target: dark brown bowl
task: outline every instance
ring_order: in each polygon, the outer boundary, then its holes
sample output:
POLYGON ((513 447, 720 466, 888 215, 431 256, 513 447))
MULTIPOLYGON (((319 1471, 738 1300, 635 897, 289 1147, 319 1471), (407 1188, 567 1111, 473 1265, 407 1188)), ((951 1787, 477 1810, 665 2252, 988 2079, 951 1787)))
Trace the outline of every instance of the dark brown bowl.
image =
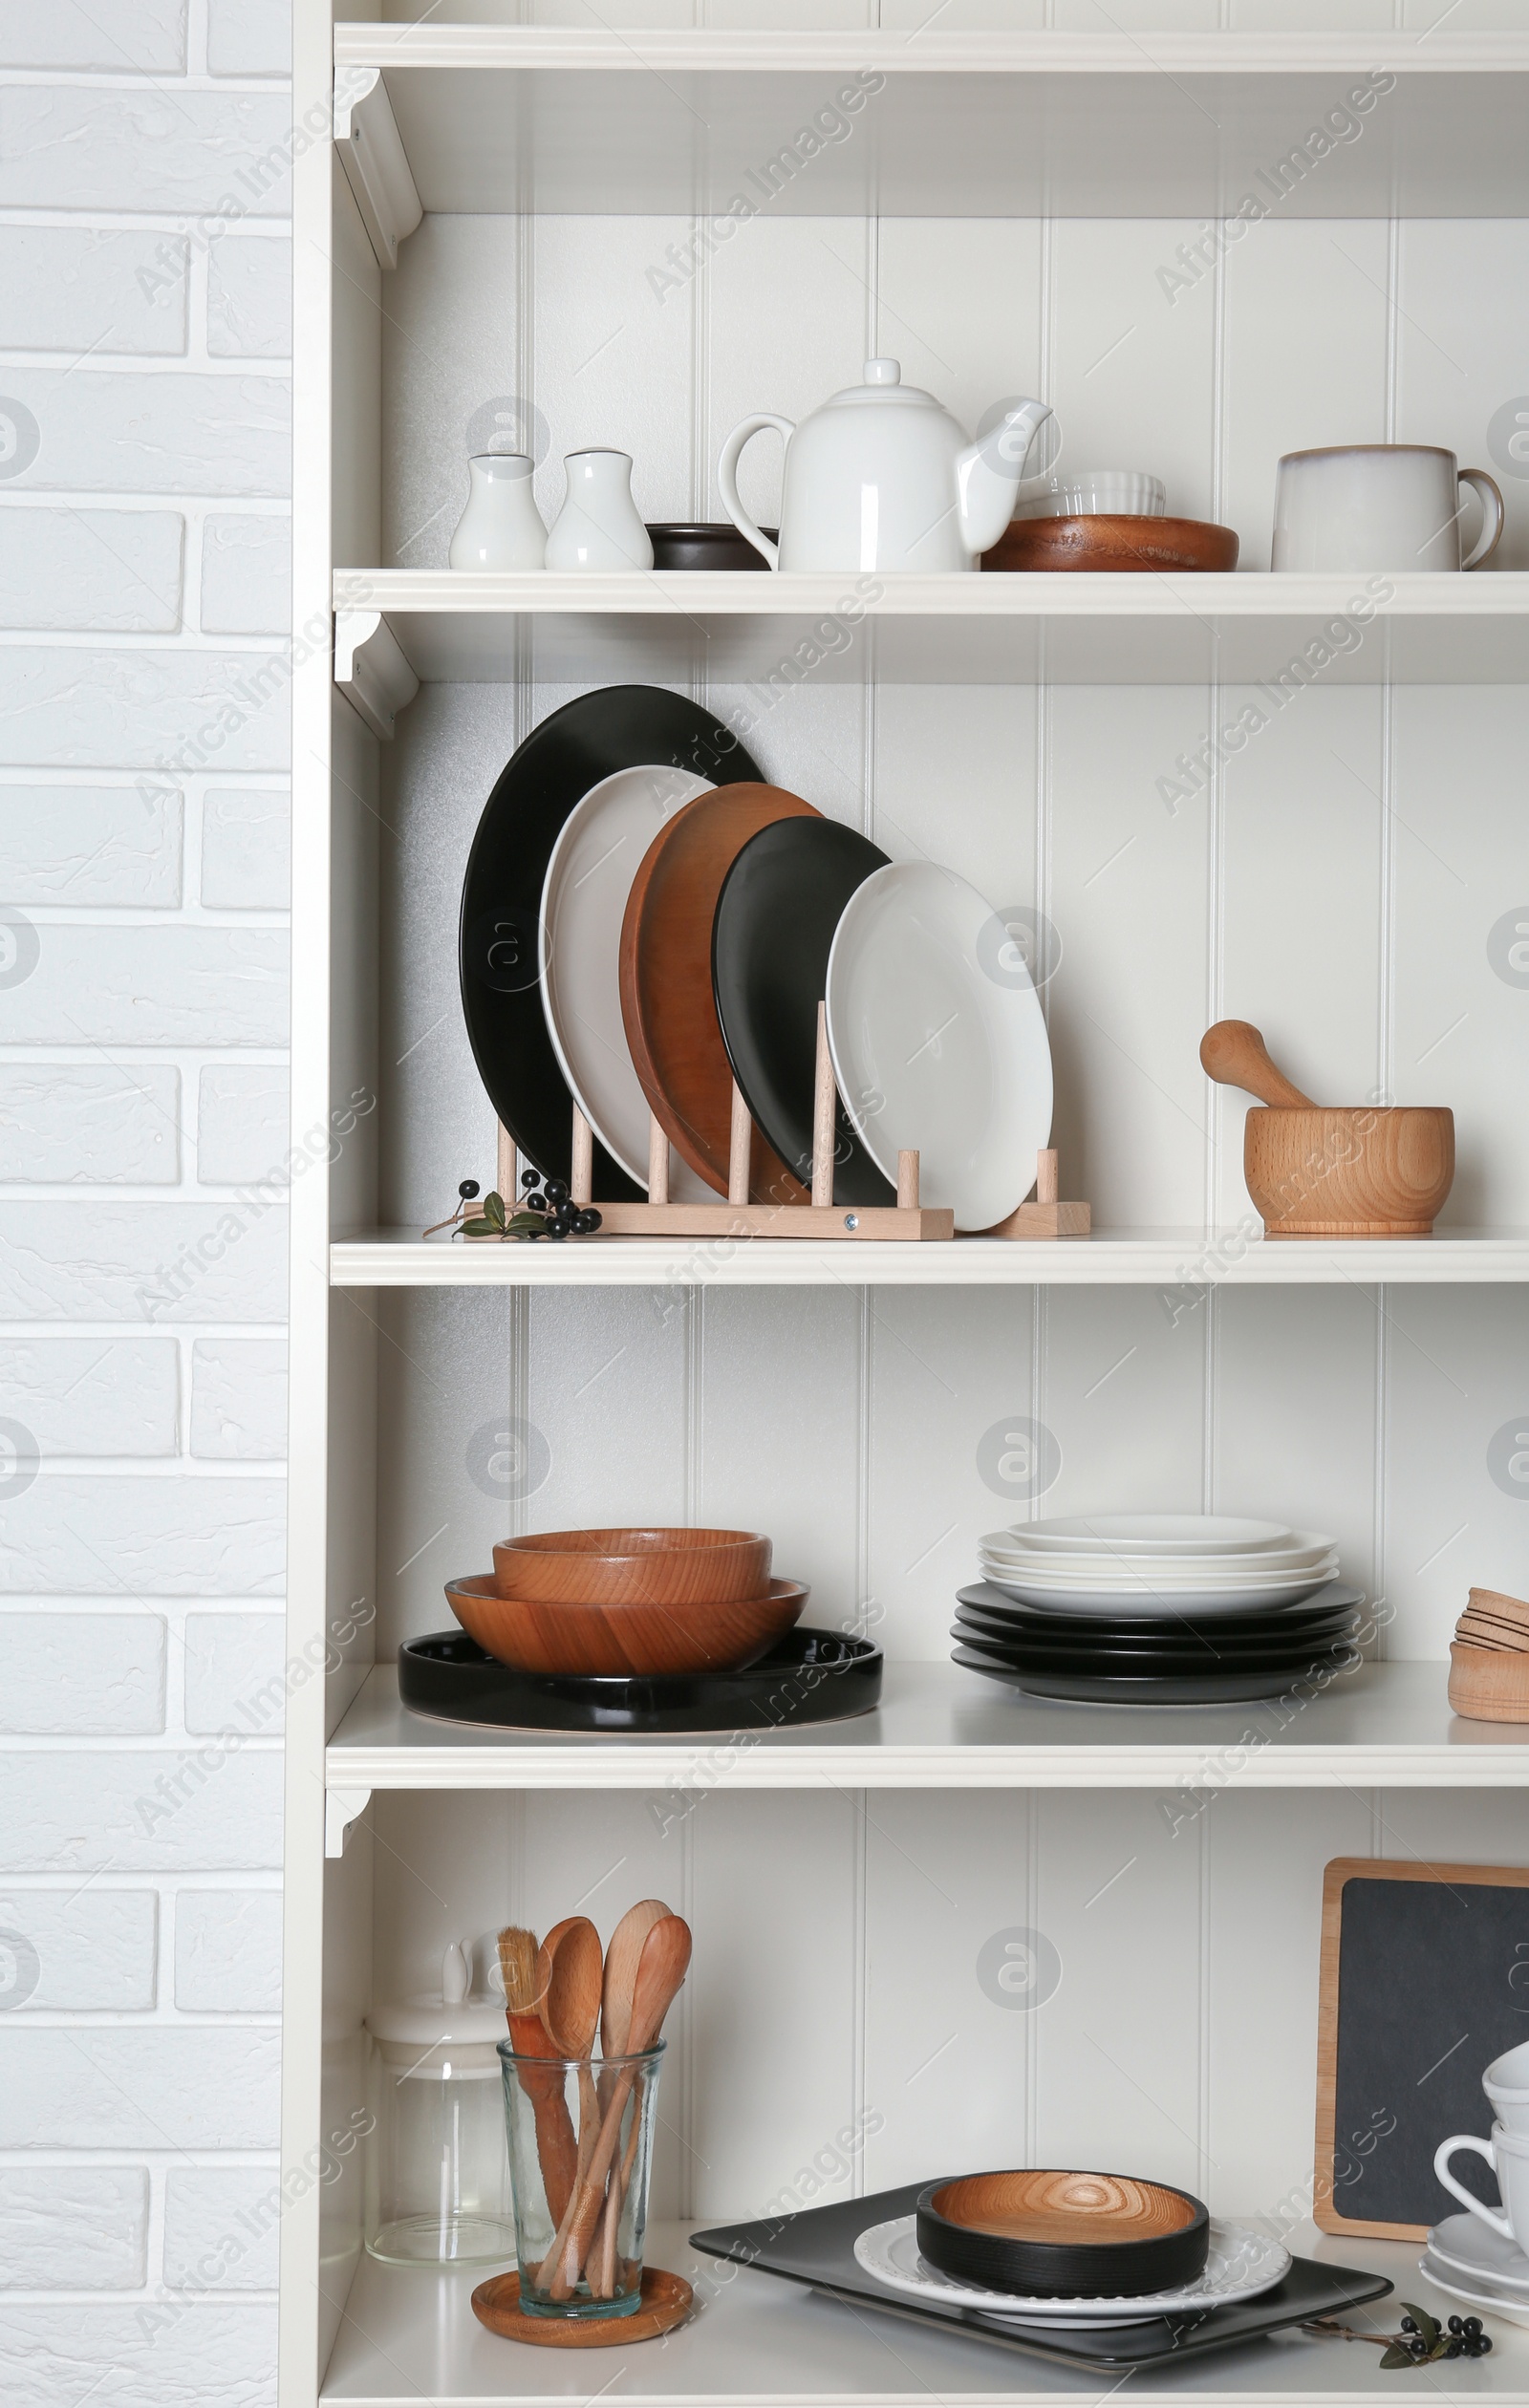
POLYGON ((1240 542, 1236 530, 1213 524, 1165 517, 1102 514, 1013 521, 994 548, 982 555, 982 569, 989 571, 1164 572, 1228 572, 1236 569, 1240 542))
POLYGON ((537 1602, 501 1597, 491 1575, 447 1582, 445 1596, 461 1625, 487 1653, 513 1668, 535 1674, 673 1675, 738 1670, 757 1661, 798 1622, 810 1592, 805 1584, 772 1580, 761 1596, 721 1604, 700 1600, 670 1605, 537 1602))
POLYGON ((494 1546, 495 1580, 499 1595, 530 1602, 627 1605, 723 1604, 763 1596, 771 1577, 772 1540, 761 1534, 704 1528, 621 1528, 533 1533, 494 1546))
POLYGON ((1134 2297, 1184 2285, 1203 2273, 1209 2247, 1209 2212, 1196 2199, 1173 2187, 1131 2176, 1074 2170, 1019 2169, 951 2178, 926 2186, 916 2202, 917 2249, 932 2267, 957 2280, 1025 2297, 1134 2297))
MULTIPOLYGON (((768 571, 768 563, 748 540, 730 523, 650 523, 647 529, 654 550, 654 568, 660 571, 768 571)), ((760 530, 775 542, 778 529, 766 527, 760 530)))

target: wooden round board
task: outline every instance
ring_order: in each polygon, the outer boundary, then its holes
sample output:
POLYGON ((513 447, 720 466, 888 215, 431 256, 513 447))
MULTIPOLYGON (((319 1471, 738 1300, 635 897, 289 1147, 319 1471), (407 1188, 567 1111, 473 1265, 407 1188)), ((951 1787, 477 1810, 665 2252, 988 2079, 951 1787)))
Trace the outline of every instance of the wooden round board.
POLYGON ((514 2270, 492 2278, 478 2286, 470 2296, 473 2312, 487 2329, 504 2338, 550 2348, 599 2348, 620 2346, 660 2336, 679 2325, 691 2311, 693 2287, 684 2279, 658 2268, 646 2268, 642 2274, 640 2307, 625 2315, 581 2319, 526 2315, 519 2308, 519 2275, 514 2270))
POLYGON ((981 556, 984 570, 1013 573, 1038 570, 1096 572, 1229 571, 1236 568, 1239 546, 1237 531, 1214 524, 1163 517, 1095 515, 1013 520, 993 548, 981 556))
MULTIPOLYGON (((721 889, 734 859, 753 835, 781 819, 822 816, 805 800, 774 785, 740 782, 698 797, 676 812, 654 839, 633 881, 622 929, 619 966, 622 1013, 630 1051, 650 1107, 681 1156, 719 1194, 727 1195, 733 1077, 716 1009, 712 967, 713 926, 721 889)), ((809 1193, 760 1133, 755 1133, 750 1199, 757 1203, 804 1203, 809 1193)))

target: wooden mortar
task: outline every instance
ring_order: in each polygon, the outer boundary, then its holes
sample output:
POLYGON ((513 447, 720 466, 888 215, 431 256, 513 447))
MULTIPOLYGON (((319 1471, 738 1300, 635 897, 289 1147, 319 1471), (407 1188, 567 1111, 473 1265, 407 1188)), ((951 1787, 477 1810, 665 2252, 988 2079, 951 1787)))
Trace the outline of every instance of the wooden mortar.
POLYGON ((1208 1031, 1199 1048, 1202 1065, 1213 1080, 1240 1087, 1256 1096, 1264 1108, 1248 1110, 1244 1129, 1244 1175, 1250 1197, 1262 1217, 1266 1237, 1298 1239, 1398 1238, 1429 1235, 1453 1184, 1454 1158, 1454 1113, 1447 1107, 1323 1107, 1285 1079, 1269 1058, 1260 1032, 1246 1022, 1220 1021, 1208 1031))

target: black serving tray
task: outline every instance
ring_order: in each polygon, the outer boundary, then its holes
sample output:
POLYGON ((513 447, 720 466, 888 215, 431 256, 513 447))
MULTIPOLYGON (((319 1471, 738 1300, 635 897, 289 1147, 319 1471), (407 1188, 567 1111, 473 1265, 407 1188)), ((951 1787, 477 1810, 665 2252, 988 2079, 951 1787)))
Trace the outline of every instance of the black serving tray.
POLYGON ((523 1730, 603 1735, 759 1731, 845 1719, 872 1710, 879 1704, 884 1658, 871 1642, 798 1625, 758 1662, 739 1671, 667 1676, 542 1675, 520 1672, 496 1661, 459 1629, 405 1642, 398 1651, 400 1701, 415 1711, 448 1720, 523 1730))
POLYGON ((867 2275, 853 2254, 854 2241, 869 2226, 914 2213, 923 2183, 916 2183, 783 2218, 708 2229, 691 2235, 692 2247, 812 2288, 862 2311, 868 2307, 934 2327, 1083 2368, 1154 2366, 1247 2342, 1313 2318, 1337 2315, 1390 2293, 1389 2281, 1367 2272, 1296 2257, 1279 2286, 1245 2303, 1177 2316, 1159 2316, 1106 2330, 1026 2327, 1014 2318, 930 2302, 893 2290, 867 2275))

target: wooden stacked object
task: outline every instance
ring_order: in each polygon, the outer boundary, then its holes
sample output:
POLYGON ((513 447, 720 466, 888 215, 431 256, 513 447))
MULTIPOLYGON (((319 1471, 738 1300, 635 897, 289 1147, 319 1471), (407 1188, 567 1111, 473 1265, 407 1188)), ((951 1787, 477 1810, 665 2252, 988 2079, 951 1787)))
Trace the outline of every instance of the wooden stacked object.
POLYGON ((1529 1723, 1529 1602, 1499 1593, 1473 1587, 1451 1646, 1452 1666, 1448 1694, 1453 1709, 1465 1718, 1498 1722, 1529 1723))

